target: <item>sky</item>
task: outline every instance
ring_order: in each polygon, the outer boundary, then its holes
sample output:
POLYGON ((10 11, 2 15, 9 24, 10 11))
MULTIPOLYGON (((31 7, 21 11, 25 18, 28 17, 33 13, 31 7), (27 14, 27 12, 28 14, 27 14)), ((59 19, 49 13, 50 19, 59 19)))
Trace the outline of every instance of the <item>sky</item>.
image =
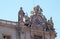
POLYGON ((57 31, 57 35, 56 39, 59 39, 60 37, 60 25, 59 27, 60 23, 59 24, 60 20, 60 0, 0 0, 0 19, 8 20, 13 21, 17 21, 18 19, 18 12, 21 6, 22 7, 23 7, 24 12, 28 14, 29 17, 31 15, 31 11, 32 11, 34 6, 39 5, 40 5, 40 6, 43 10, 43 14, 46 16, 47 20, 51 17, 53 18, 54 26, 56 33, 57 31))

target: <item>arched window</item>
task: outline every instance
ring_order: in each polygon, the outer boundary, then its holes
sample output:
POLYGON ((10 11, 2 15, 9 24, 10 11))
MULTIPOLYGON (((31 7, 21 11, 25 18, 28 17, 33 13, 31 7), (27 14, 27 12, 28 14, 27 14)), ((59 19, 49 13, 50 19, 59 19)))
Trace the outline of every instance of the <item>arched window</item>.
POLYGON ((11 36, 5 35, 4 34, 3 39, 11 39, 11 36))
POLYGON ((42 39, 42 36, 40 36, 34 35, 34 39, 42 39))

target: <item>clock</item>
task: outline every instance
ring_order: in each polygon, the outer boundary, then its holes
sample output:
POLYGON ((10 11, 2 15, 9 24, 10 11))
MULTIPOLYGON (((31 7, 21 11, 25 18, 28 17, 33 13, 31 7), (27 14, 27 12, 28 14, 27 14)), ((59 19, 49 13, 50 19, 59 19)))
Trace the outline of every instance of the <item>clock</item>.
POLYGON ((42 18, 40 16, 36 16, 34 19, 34 25, 38 25, 42 26, 43 22, 42 18))

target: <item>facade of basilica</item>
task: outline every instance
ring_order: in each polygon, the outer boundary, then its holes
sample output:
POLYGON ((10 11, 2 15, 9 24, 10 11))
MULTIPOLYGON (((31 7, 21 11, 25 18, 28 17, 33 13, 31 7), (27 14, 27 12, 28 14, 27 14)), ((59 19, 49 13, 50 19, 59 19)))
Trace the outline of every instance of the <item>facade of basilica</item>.
POLYGON ((55 39, 56 35, 56 32, 54 28, 54 24, 52 18, 52 16, 48 21, 46 18, 43 14, 42 12, 44 11, 39 7, 41 6, 38 5, 34 7, 33 10, 32 12, 31 10, 31 14, 33 14, 29 17, 26 15, 25 14, 22 8, 22 6, 20 9, 18 13, 18 22, 10 21, 0 19, 0 39, 55 39))

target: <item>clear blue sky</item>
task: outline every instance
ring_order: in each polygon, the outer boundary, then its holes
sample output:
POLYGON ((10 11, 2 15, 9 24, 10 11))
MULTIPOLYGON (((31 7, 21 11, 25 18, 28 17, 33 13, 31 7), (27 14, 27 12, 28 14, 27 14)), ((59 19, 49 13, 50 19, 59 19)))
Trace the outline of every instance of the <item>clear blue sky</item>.
POLYGON ((29 14, 30 16, 30 11, 32 10, 35 5, 41 5, 39 6, 43 9, 43 13, 46 17, 48 19, 52 16, 54 24, 55 30, 56 28, 57 35, 56 39, 59 39, 60 37, 60 25, 59 27, 60 23, 59 24, 60 20, 60 0, 33 0, 35 1, 31 0, 0 0, 0 19, 10 20, 13 21, 17 21, 18 17, 17 19, 18 13, 18 12, 21 6, 23 7, 24 12, 29 14))

